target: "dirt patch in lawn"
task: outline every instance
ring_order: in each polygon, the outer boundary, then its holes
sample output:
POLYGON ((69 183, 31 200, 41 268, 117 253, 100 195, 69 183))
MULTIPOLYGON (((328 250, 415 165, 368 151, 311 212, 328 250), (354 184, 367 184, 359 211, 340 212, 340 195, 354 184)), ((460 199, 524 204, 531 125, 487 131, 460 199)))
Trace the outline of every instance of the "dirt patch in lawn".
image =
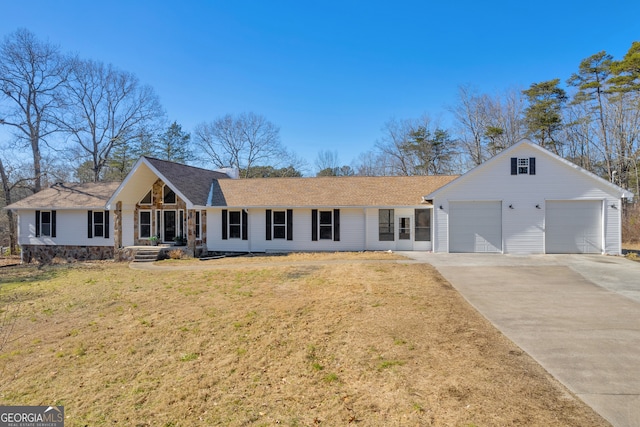
POLYGON ((423 264, 390 262, 396 255, 365 254, 343 256, 316 254, 305 265, 298 256, 246 261, 236 258, 216 261, 215 268, 190 271, 134 271, 124 264, 83 264, 14 270, 4 270, 0 276, 0 297, 5 308, 18 307, 12 339, 0 353, 0 404, 64 404, 68 426, 101 425, 151 426, 262 425, 436 425, 440 426, 507 425, 603 426, 608 424, 549 376, 539 365, 485 321, 432 267, 423 264))

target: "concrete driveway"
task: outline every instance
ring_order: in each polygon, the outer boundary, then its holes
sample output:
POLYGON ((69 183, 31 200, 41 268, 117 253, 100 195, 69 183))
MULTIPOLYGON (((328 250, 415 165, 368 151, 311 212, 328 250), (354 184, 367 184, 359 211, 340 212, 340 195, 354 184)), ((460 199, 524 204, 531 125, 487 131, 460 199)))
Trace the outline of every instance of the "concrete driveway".
POLYGON ((545 255, 521 256, 486 254, 444 254, 400 252, 408 257, 431 264, 482 314, 509 338, 535 359, 553 376, 616 427, 640 426, 640 264, 623 258, 598 255, 545 255))

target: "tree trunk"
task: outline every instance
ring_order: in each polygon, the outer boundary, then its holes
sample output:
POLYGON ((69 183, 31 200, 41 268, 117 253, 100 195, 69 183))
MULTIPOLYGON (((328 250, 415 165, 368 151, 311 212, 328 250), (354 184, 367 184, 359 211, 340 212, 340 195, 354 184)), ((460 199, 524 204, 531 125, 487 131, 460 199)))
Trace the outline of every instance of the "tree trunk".
MULTIPOLYGON (((16 226, 12 210, 7 210, 7 212, 9 223, 9 228, 10 254, 14 254, 17 253, 16 226)), ((1 159, 0 162, 0 178, 2 182, 3 194, 5 201, 6 207, 12 203, 11 196, 11 188, 8 181, 8 177, 5 169, 1 159)))

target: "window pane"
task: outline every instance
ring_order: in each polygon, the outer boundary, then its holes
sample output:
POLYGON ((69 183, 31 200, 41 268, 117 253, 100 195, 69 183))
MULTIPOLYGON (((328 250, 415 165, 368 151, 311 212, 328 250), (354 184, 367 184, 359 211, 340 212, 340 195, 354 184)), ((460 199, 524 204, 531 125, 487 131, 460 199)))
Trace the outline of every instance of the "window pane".
POLYGON ((230 224, 239 225, 240 223, 240 221, 241 215, 239 211, 232 211, 230 212, 229 213, 229 222, 230 224))
POLYGON ((400 219, 399 239, 403 240, 407 240, 410 239, 410 218, 404 217, 400 219))
POLYGON ((320 214, 320 224, 332 224, 332 212, 330 211, 321 211, 320 214))
POLYGON ((174 192, 169 187, 165 186, 163 191, 164 193, 163 202, 166 204, 171 204, 176 203, 176 196, 174 192))
POLYGON ((145 211, 139 213, 140 233, 140 238, 149 238, 151 235, 151 212, 145 211))
POLYGON ((151 189, 144 197, 140 202, 140 204, 147 204, 147 205, 152 203, 152 194, 151 189))
POLYGON ((50 224, 51 220, 51 213, 49 212, 41 212, 41 223, 43 224, 48 223, 46 224, 50 224))
POLYGON ((274 226, 273 229, 273 238, 278 239, 284 239, 286 236, 286 227, 284 226, 274 226))
POLYGON ((332 227, 330 226, 321 226, 320 229, 319 238, 325 240, 325 239, 330 240, 333 238, 332 233, 332 227))
POLYGON ((50 236, 51 234, 51 230, 50 223, 42 223, 41 226, 41 235, 44 236, 50 236))
POLYGON ((273 214, 273 223, 276 224, 285 224, 286 218, 285 212, 283 211, 274 211, 273 214))
POLYGON ((240 238, 241 236, 241 229, 240 225, 231 225, 229 228, 229 237, 232 238, 240 238))
POLYGON ((416 209, 415 212, 415 241, 431 241, 430 228, 430 210, 426 209, 416 209))
POLYGON ((524 158, 522 159, 518 159, 518 174, 528 174, 529 159, 528 158, 524 158))
POLYGON ((379 209, 379 241, 394 241, 394 209, 379 209))
POLYGON ((93 233, 94 237, 100 237, 104 236, 104 213, 102 212, 97 211, 93 213, 94 232, 93 233))

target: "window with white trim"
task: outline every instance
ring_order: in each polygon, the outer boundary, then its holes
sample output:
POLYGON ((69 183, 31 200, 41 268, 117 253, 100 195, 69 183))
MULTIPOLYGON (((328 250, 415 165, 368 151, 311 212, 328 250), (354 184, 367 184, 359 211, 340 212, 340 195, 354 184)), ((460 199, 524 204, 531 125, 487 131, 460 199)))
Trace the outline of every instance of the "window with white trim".
POLYGON ((166 204, 175 204, 176 202, 176 195, 174 191, 169 187, 166 184, 163 188, 163 203, 166 204))
POLYGON ((152 203, 152 190, 148 190, 150 191, 140 200, 139 204, 142 205, 151 205, 152 203))
POLYGON ((149 210, 140 210, 139 213, 139 238, 143 239, 147 239, 151 237, 151 232, 152 222, 151 220, 152 216, 152 212, 149 210))
POLYGON ((241 239, 241 211, 229 211, 229 239, 241 239))
POLYGON ((319 211, 319 240, 333 240, 333 211, 319 211))
POLYGON ((399 220, 399 239, 402 240, 409 240, 411 235, 411 221, 409 217, 401 217, 399 220))
POLYGON ((379 209, 379 241, 394 241, 394 209, 379 209))
POLYGON ((431 209, 415 209, 415 220, 414 218, 415 226, 415 233, 414 237, 415 241, 431 241, 431 228, 430 224, 431 216, 431 209))

